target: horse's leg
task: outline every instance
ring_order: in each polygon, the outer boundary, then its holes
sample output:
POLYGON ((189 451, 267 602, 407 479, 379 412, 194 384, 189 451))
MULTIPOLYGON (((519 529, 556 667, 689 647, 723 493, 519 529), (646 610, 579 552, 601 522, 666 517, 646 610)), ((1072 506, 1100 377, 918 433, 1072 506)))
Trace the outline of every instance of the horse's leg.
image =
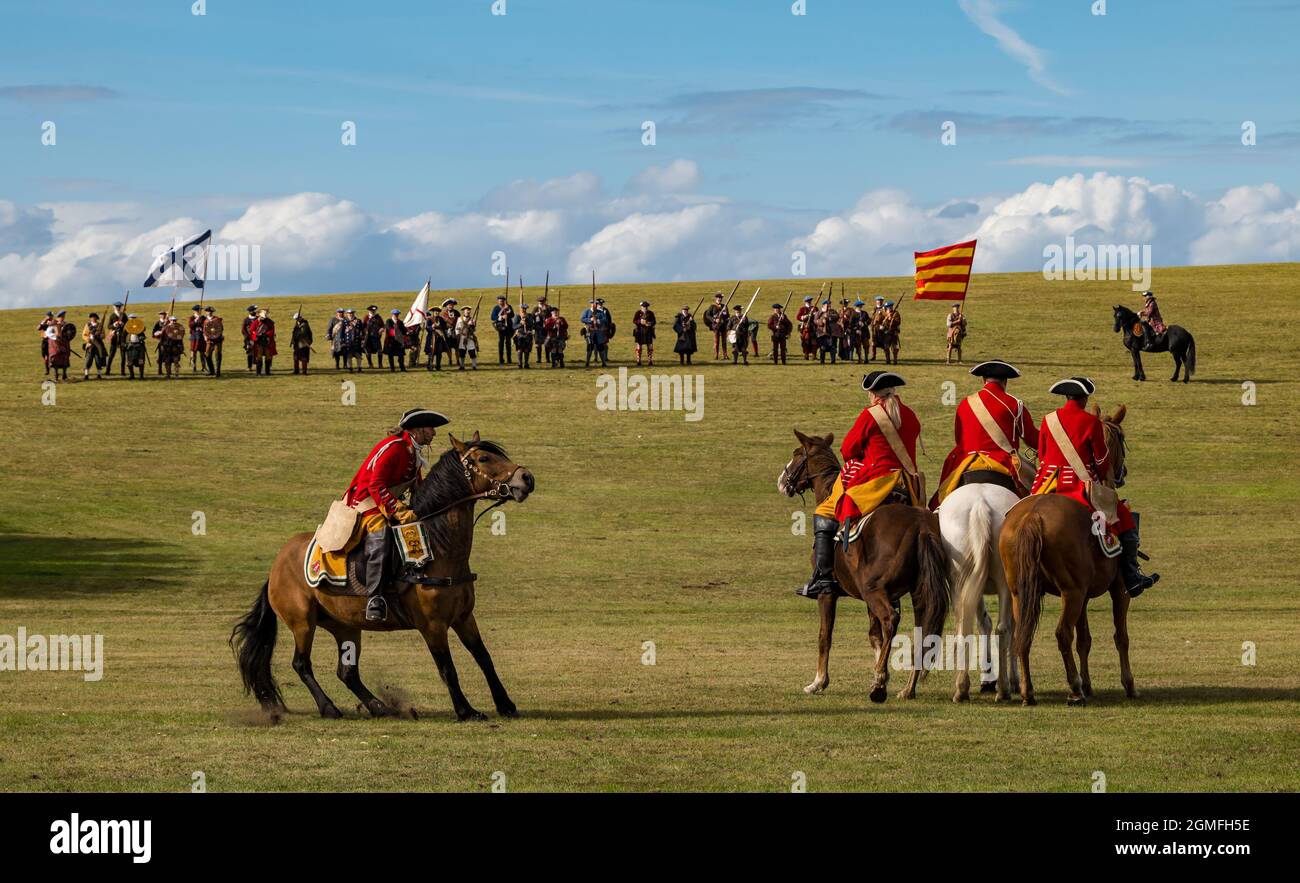
POLYGON ((1175 364, 1173 376, 1170 379, 1171 382, 1177 382, 1182 364, 1182 360, 1179 355, 1174 349, 1170 348, 1169 352, 1172 356, 1175 364))
MULTIPOLYGON (((1029 663, 1029 657, 1032 644, 1032 634, 1024 648, 1018 652, 1020 677, 1019 681, 1022 703, 1028 706, 1036 705, 1036 700, 1034 696, 1029 663)), ((1019 594, 1013 591, 1011 595, 1012 605, 1013 621, 1019 622, 1024 613, 1022 609, 1022 602, 1019 594)))
MULTIPOLYGON (((917 685, 928 672, 924 665, 914 666, 906 684, 897 694, 897 698, 906 700, 915 699, 917 685)), ((926 621, 928 615, 923 601, 915 591, 911 595, 914 624, 915 628, 921 628, 921 624, 926 621)))
POLYGON ((431 620, 423 632, 424 638, 434 660, 440 677, 447 687, 457 719, 461 721, 470 720, 487 720, 486 716, 472 707, 469 703, 460 687, 456 670, 453 663, 448 642, 448 627, 443 621, 431 620))
POLYGON ((292 667, 306 686, 317 704, 321 717, 336 719, 342 717, 342 713, 322 689, 314 676, 311 663, 311 652, 316 624, 314 609, 308 617, 295 623, 293 627, 295 642, 295 649, 292 659, 292 667))
POLYGON ((1082 592, 1074 591, 1062 586, 1062 612, 1056 630, 1056 637, 1063 660, 1068 687, 1067 704, 1075 705, 1084 704, 1078 669, 1075 662, 1073 648, 1075 627, 1083 611, 1086 601, 1086 595, 1082 592))
POLYGON ((869 697, 872 702, 883 703, 887 698, 887 685, 889 678, 888 666, 892 642, 895 636, 900 616, 893 609, 884 586, 882 585, 866 592, 866 600, 873 619, 880 623, 880 646, 877 653, 873 682, 869 697))
POLYGON ((1127 615, 1130 599, 1118 577, 1110 588, 1112 600, 1115 629, 1114 638, 1120 661, 1120 678, 1127 697, 1133 699, 1138 697, 1129 661, 1129 639, 1127 621, 1127 615))
POLYGON ((814 680, 803 688, 805 693, 811 694, 823 692, 828 687, 830 682, 828 669, 829 659, 836 616, 838 596, 836 592, 824 592, 818 598, 820 621, 817 668, 814 680))
POLYGON ((967 585, 966 581, 959 580, 953 583, 961 594, 957 601, 957 624, 956 647, 957 653, 955 691, 953 697, 954 702, 968 701, 970 688, 969 663, 965 650, 965 640, 973 631, 982 606, 982 599, 979 594, 980 587, 967 585))
POLYGON ((993 654, 996 649, 993 642, 993 623, 982 594, 978 610, 982 644, 979 648, 981 682, 980 687, 980 693, 990 693, 996 691, 997 677, 993 654))
POLYGON ((1005 701, 1010 699, 1012 686, 1017 679, 1017 661, 1011 647, 1012 633, 1012 604, 1010 591, 1002 566, 993 566, 993 577, 996 583, 999 602, 999 613, 995 637, 998 666, 996 686, 996 701, 1005 701))
POLYGON ((337 623, 321 623, 335 638, 338 646, 339 658, 336 675, 362 703, 369 713, 374 717, 382 717, 394 714, 393 710, 369 691, 359 676, 359 659, 361 651, 361 630, 354 626, 347 626, 337 623))
POLYGON ((1142 373, 1142 368, 1140 352, 1137 344, 1131 350, 1131 352, 1134 368, 1133 380, 1140 381, 1145 379, 1142 373))
MULTIPOLYGON (((519 717, 516 705, 510 698, 504 686, 497 675, 492 659, 483 641, 475 618, 471 612, 462 617, 453 627, 461 641, 471 654, 483 673, 488 684, 496 709, 501 716, 512 718, 519 717)), ((531 354, 531 347, 522 351, 526 356, 531 354)))
POLYGON ((1077 628, 1075 643, 1079 659, 1079 665, 1081 684, 1081 693, 1086 698, 1091 697, 1093 693, 1090 677, 1088 659, 1092 643, 1085 599, 1085 605, 1081 613, 1077 628))

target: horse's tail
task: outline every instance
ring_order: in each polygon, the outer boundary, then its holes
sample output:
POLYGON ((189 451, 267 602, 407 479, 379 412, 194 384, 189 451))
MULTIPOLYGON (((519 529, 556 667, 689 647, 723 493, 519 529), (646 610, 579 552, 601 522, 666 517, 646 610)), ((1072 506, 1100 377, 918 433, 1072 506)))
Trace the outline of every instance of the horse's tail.
POLYGON ((949 604, 950 590, 947 556, 939 536, 934 530, 924 529, 918 537, 917 553, 918 576, 917 593, 925 608, 926 613, 925 622, 921 624, 924 635, 941 635, 949 604))
POLYGON ((993 513, 986 500, 977 497, 973 502, 967 516, 966 540, 969 558, 959 583, 955 588, 954 600, 960 604, 962 599, 968 597, 967 593, 974 593, 977 597, 982 593, 989 574, 990 558, 989 551, 993 513))
POLYGON ((1196 367, 1196 345, 1194 337, 1188 332, 1188 338, 1189 342, 1187 351, 1185 365, 1186 376, 1190 377, 1195 373, 1196 367))
POLYGON ((237 660, 246 694, 251 692, 264 707, 283 705, 280 689, 271 671, 271 662, 277 635, 277 617, 270 605, 268 595, 269 581, 264 583, 257 598, 248 613, 235 624, 229 641, 237 660))
POLYGON ((1014 587, 1019 603, 1019 615, 1015 629, 1015 647, 1017 655, 1027 652, 1037 628, 1041 607, 1041 600, 1046 588, 1041 563, 1044 529, 1042 518, 1037 514, 1029 514, 1022 523, 1014 542, 1013 551, 1016 564, 1016 582, 1014 587))

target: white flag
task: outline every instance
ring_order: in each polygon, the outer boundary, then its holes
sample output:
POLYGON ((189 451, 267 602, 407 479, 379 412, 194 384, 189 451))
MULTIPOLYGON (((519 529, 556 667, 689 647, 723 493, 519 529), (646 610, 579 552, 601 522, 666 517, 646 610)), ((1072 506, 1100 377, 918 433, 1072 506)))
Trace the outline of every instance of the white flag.
POLYGON ((163 253, 156 257, 144 282, 144 287, 152 287, 160 284, 164 286, 204 288, 208 255, 211 243, 212 230, 190 239, 163 253))
POLYGON ((429 280, 424 285, 415 298, 404 319, 404 325, 409 328, 423 325, 427 318, 427 310, 430 287, 429 280))

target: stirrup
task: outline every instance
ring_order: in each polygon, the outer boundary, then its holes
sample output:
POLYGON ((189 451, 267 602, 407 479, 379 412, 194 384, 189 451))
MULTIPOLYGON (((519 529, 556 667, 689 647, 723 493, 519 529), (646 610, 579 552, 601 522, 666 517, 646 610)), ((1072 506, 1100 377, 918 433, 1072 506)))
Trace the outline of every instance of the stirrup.
POLYGON ((382 596, 377 594, 369 598, 366 608, 365 615, 366 620, 370 622, 381 622, 387 619, 387 607, 386 602, 382 596))

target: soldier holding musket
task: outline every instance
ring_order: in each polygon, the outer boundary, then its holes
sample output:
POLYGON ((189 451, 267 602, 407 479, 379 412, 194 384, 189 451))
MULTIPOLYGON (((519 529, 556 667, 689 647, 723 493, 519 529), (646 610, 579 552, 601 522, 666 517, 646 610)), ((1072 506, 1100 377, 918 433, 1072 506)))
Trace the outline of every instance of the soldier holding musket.
POLYGON ((560 313, 558 306, 550 308, 548 317, 544 323, 545 337, 545 347, 551 367, 558 367, 563 368, 565 364, 564 352, 567 345, 568 331, 568 322, 560 313))
POLYGON ((344 308, 337 308, 334 315, 327 324, 326 335, 331 344, 331 353, 337 370, 340 366, 342 355, 341 329, 346 320, 344 308))
POLYGON ((697 351, 696 322, 689 305, 684 305, 674 320, 673 329, 676 334, 677 338, 674 350, 679 356, 679 364, 692 365, 692 356, 697 351))
POLYGON ((703 320, 706 328, 713 332, 715 359, 725 358, 727 351, 726 335, 728 328, 728 323, 727 309, 723 293, 719 291, 714 294, 714 301, 704 312, 703 320))
POLYGON ((206 319, 203 313, 203 308, 201 304, 194 304, 192 308, 192 314, 188 320, 188 336, 192 373, 197 372, 199 363, 203 358, 203 350, 205 342, 202 327, 206 319))
POLYGON ((245 316, 242 322, 241 333, 247 360, 247 369, 251 371, 254 369, 254 342, 250 330, 257 317, 257 306, 254 304, 247 307, 245 316))
POLYGON ((804 359, 808 361, 815 350, 815 337, 812 326, 815 312, 814 297, 810 295, 803 298, 803 303, 797 312, 795 319, 801 341, 801 348, 804 359))
POLYGON ((653 366, 653 359, 656 319, 648 301, 642 300, 632 322, 637 366, 642 365, 642 349, 646 350, 649 366, 653 366))
POLYGON ((506 294, 501 294, 496 297, 497 303, 490 312, 490 320, 498 335, 498 365, 513 362, 512 349, 513 338, 515 333, 515 313, 506 294))
POLYGON ((125 374, 125 335, 124 326, 127 320, 123 302, 115 302, 112 306, 112 312, 106 315, 105 323, 105 331, 108 342, 108 349, 106 373, 111 375, 113 362, 116 356, 120 362, 119 369, 119 374, 125 374))
POLYGON ((787 364, 787 345, 788 339, 794 327, 785 312, 784 306, 779 303, 772 303, 773 312, 767 322, 767 327, 770 333, 772 348, 771 359, 774 364, 787 364))
POLYGON ((102 377, 101 373, 107 362, 107 353, 103 339, 104 333, 103 327, 99 320, 98 313, 91 312, 82 332, 84 358, 83 363, 84 379, 88 380, 92 364, 96 371, 97 379, 102 377))
POLYGON ((748 351, 750 326, 746 315, 741 305, 737 304, 733 307, 733 314, 727 324, 727 335, 732 351, 732 358, 733 364, 737 364, 738 360, 743 358, 744 365, 748 365, 748 351))
POLYGON ((313 343, 313 334, 308 322, 301 314, 301 305, 299 309, 293 316, 295 322, 291 337, 294 366, 293 374, 308 374, 308 365, 313 343))
POLYGON ((207 371, 210 376, 221 377, 224 340, 224 321, 217 313, 213 306, 209 305, 205 309, 207 316, 203 326, 203 332, 205 339, 204 357, 207 371))

